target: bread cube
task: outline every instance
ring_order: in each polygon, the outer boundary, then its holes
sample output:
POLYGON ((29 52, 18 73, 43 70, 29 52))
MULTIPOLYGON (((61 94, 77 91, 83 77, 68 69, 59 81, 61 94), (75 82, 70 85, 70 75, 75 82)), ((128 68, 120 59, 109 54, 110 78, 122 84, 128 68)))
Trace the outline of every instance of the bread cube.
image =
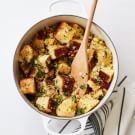
POLYGON ((33 42, 32 43, 33 48, 36 49, 44 49, 44 40, 42 39, 34 38, 33 42))
POLYGON ((89 94, 85 95, 81 98, 80 99, 78 103, 78 108, 83 109, 85 113, 86 113, 93 109, 99 102, 99 100, 95 99, 89 94))
POLYGON ((39 55, 37 59, 35 60, 35 64, 44 68, 46 74, 47 73, 49 72, 49 66, 50 62, 51 58, 50 60, 50 55, 39 55))
POLYGON ((96 52, 95 49, 90 48, 90 49, 87 50, 88 60, 89 67, 90 73, 96 64, 97 62, 96 52))
POLYGON ((19 62, 22 62, 27 61, 25 62, 30 63, 34 55, 34 52, 31 46, 29 45, 25 45, 21 50, 19 56, 19 62))
POLYGON ((100 87, 101 89, 101 85, 97 83, 96 83, 91 79, 89 80, 88 81, 88 85, 93 91, 97 91, 100 87))
POLYGON ((73 30, 74 28, 76 32, 75 33, 74 37, 78 38, 82 37, 84 33, 84 29, 79 25, 77 24, 73 24, 72 28, 73 26, 73 30))
POLYGON ((66 46, 56 45, 52 45, 48 46, 49 53, 52 59, 56 59, 67 54, 68 52, 68 48, 66 46))
POLYGON ((111 81, 113 77, 114 71, 112 67, 110 66, 111 67, 106 67, 102 68, 99 72, 99 76, 101 77, 103 81, 108 83, 111 82, 111 81))
POLYGON ((40 111, 43 111, 48 113, 52 112, 52 110, 53 106, 51 98, 46 96, 41 96, 43 97, 38 97, 36 101, 36 105, 40 111))
POLYGON ((68 44, 69 48, 68 56, 74 57, 75 56, 77 52, 80 47, 81 43, 81 40, 73 39, 75 40, 70 41, 69 46, 68 44))
POLYGON ((32 78, 36 77, 37 71, 38 73, 38 69, 35 67, 33 67, 30 72, 29 75, 30 78, 32 78))
POLYGON ((67 65, 69 64, 67 64, 63 62, 58 64, 57 73, 64 74, 69 74, 71 70, 70 66, 67 65))
POLYGON ((103 65, 105 66, 109 66, 112 62, 112 54, 111 50, 106 47, 102 50, 100 50, 97 52, 98 62, 99 63, 105 64, 103 65))
POLYGON ((56 112, 57 116, 66 117, 71 117, 75 116, 76 110, 76 105, 75 101, 71 98, 68 98, 66 99, 57 107, 56 112))
POLYGON ((104 97, 104 93, 102 89, 100 89, 94 93, 93 98, 96 99, 100 100, 104 97))
POLYGON ((69 43, 69 40, 70 42, 73 38, 76 32, 75 29, 73 29, 70 25, 65 22, 62 22, 59 26, 55 35, 55 37, 61 44, 65 44, 69 43))
POLYGON ((73 90, 73 88, 75 81, 73 78, 67 75, 57 75, 55 79, 55 85, 61 92, 65 92, 69 94, 71 94, 73 90))
POLYGON ((48 47, 48 45, 52 45, 56 44, 56 39, 54 38, 46 38, 44 42, 46 46, 47 45, 48 47))
POLYGON ((19 67, 22 72, 23 72, 25 76, 28 76, 29 72, 31 71, 32 65, 31 63, 21 62, 23 63, 20 63, 19 67))
POLYGON ((52 81, 50 80, 46 80, 48 79, 44 80, 40 82, 37 83, 37 90, 39 95, 43 95, 47 96, 52 97, 56 94, 56 91, 52 81))
POLYGON ((36 90, 34 78, 25 78, 27 79, 22 79, 20 82, 20 91, 24 94, 35 94, 36 92, 36 90))

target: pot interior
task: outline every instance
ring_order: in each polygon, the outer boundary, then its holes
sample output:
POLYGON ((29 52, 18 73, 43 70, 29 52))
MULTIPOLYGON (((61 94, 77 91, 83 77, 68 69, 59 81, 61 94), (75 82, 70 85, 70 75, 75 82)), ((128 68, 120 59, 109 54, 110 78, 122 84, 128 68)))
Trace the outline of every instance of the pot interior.
MULTIPOLYGON (((16 50, 14 57, 14 61, 13 68, 15 81, 18 89, 19 91, 19 84, 20 76, 19 71, 17 58, 21 48, 24 43, 33 37, 34 34, 45 26, 49 26, 56 23, 63 21, 66 21, 72 23, 76 23, 84 27, 86 26, 87 20, 87 19, 75 16, 69 15, 63 16, 63 15, 61 16, 56 16, 45 19, 36 24, 28 30, 19 43, 16 50)), ((33 108, 37 111, 45 116, 52 117, 50 118, 63 119, 72 119, 79 118, 85 116, 89 114, 89 115, 94 112, 104 104, 111 94, 115 86, 117 80, 118 74, 118 60, 115 48, 111 40, 108 35, 104 32, 104 30, 100 28, 97 24, 93 23, 92 25, 91 32, 105 41, 107 45, 110 49, 112 51, 113 57, 114 75, 113 79, 106 95, 105 96, 98 105, 94 109, 87 113, 82 115, 71 118, 66 118, 54 116, 38 111, 38 109, 32 105, 24 95, 20 93, 26 102, 33 108)))

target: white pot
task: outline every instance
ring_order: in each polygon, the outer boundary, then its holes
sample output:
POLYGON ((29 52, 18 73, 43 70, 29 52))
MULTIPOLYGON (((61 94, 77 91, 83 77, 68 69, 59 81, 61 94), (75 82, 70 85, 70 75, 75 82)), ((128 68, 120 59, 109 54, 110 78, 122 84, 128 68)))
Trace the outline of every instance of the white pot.
MULTIPOLYGON (((75 133, 72 134, 74 135, 79 134, 84 130, 87 120, 88 117, 97 110, 104 105, 107 100, 111 95, 115 87, 117 81, 118 75, 118 59, 117 55, 116 50, 113 43, 110 38, 104 30, 99 26, 95 23, 93 22, 91 30, 92 34, 93 33, 105 41, 107 45, 110 49, 112 51, 113 57, 114 75, 113 79, 107 92, 105 96, 97 106, 92 110, 87 113, 83 114, 84 115, 76 116, 71 118, 59 117, 50 115, 46 113, 41 112, 34 106, 28 100, 22 93, 20 93, 19 88, 20 72, 19 74, 18 62, 17 58, 19 54, 21 48, 25 41, 29 40, 34 34, 45 26, 48 26, 54 24, 58 22, 65 21, 72 23, 76 23, 84 27, 86 26, 87 20, 86 18, 78 17, 80 16, 68 15, 58 15, 56 16, 50 17, 43 20, 39 22, 30 28, 25 34, 22 38, 17 47, 14 57, 13 66, 13 70, 15 82, 18 89, 18 91, 26 102, 27 102, 29 106, 30 106, 39 113, 41 114, 44 120, 44 126, 47 132, 53 135, 59 135, 59 134, 52 131, 48 128, 48 121, 49 123, 50 119, 65 120, 71 120, 76 119, 81 123, 81 127, 79 131, 75 133)), ((71 133, 70 135, 72 135, 71 133)))

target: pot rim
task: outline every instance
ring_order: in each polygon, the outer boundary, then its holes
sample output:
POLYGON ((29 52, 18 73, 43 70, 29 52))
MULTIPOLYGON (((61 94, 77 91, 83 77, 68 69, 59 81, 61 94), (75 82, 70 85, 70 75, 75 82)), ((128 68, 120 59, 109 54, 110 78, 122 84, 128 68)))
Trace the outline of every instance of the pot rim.
MULTIPOLYGON (((13 75, 14 79, 17 89, 21 96, 27 104, 37 112, 43 116, 48 117, 52 119, 61 120, 72 120, 79 119, 84 117, 88 117, 90 115, 95 112, 104 105, 108 98, 111 96, 112 92, 108 96, 103 104, 102 104, 99 108, 97 104, 97 108, 93 109, 90 111, 84 114, 78 116, 70 117, 72 118, 68 117, 60 117, 48 114, 44 112, 40 111, 33 105, 32 104, 26 97, 27 96, 25 96, 20 92, 16 82, 15 71, 14 73, 15 66, 14 62, 15 63, 16 54, 18 46, 23 39, 26 34, 31 31, 31 29, 35 27, 35 26, 48 19, 50 19, 54 17, 70 16, 80 18, 86 20, 87 20, 87 18, 75 15, 70 15, 64 14, 66 15, 56 15, 48 17, 45 17, 47 18, 41 20, 30 27, 25 33, 22 37, 18 44, 17 45, 14 55, 13 60, 13 75)), ((113 89, 115 88, 118 80, 119 72, 119 61, 117 52, 113 42, 110 37, 105 31, 104 29, 99 26, 99 25, 94 22, 92 22, 95 26, 99 28, 107 37, 110 41, 113 47, 114 51, 116 55, 117 63, 117 75, 114 85, 113 89)))

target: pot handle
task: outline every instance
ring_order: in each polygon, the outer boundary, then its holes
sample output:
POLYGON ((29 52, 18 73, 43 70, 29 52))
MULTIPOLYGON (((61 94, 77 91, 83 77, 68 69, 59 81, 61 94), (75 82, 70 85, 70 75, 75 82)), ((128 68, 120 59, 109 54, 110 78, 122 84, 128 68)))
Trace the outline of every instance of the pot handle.
MULTIPOLYGON (((58 10, 59 12, 59 8, 57 11, 57 6, 55 5, 62 4, 63 4, 63 9, 65 7, 64 3, 68 3, 66 2, 78 5, 81 10, 79 11, 81 12, 77 13, 83 17, 88 18, 88 15, 85 7, 83 3, 81 2, 83 1, 75 0, 51 0, 49 3, 48 9, 51 16, 53 16, 57 14, 64 14, 69 15, 68 11, 69 13, 69 9, 67 12, 68 13, 63 13, 63 10, 60 11, 60 13, 56 13, 58 10), (54 7, 56 8, 56 12, 54 14, 53 10, 53 6, 54 7)), ((70 6, 72 7, 72 5, 70 6)), ((72 8, 71 9, 72 12, 72 8)))
POLYGON ((52 119, 47 117, 42 116, 43 125, 46 132, 47 132, 51 135, 78 135, 82 133, 85 128, 87 121, 87 120, 89 116, 86 116, 82 118, 78 119, 77 119, 80 123, 81 127, 80 128, 77 132, 65 134, 61 133, 57 133, 54 131, 53 131, 48 127, 49 123, 52 119))

